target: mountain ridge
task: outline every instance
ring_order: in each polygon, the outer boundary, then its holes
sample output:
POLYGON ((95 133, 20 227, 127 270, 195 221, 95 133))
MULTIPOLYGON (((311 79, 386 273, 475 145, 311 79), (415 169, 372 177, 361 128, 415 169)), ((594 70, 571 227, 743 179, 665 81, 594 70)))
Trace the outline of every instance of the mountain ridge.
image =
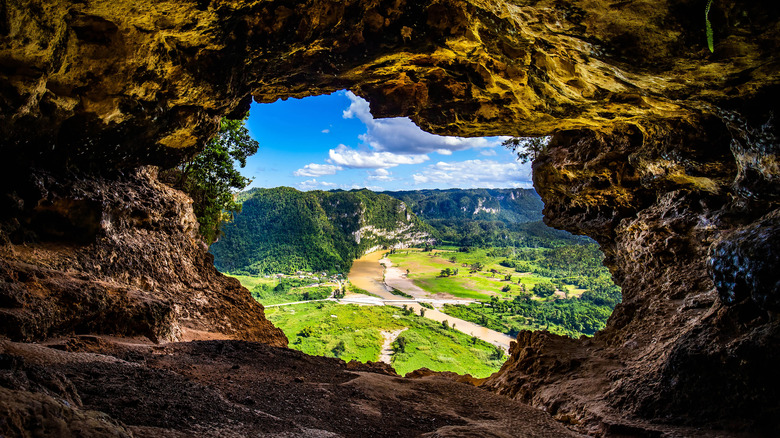
POLYGON ((302 191, 289 187, 251 189, 237 195, 237 200, 243 203, 243 211, 236 214, 234 221, 223 226, 223 237, 210 247, 219 271, 241 274, 260 275, 306 271, 348 272, 354 259, 380 248, 396 248, 443 243, 461 246, 503 246, 548 247, 566 243, 577 243, 584 239, 546 226, 539 220, 543 204, 534 189, 459 189, 373 192, 367 189, 319 191, 302 191))
POLYGON ((389 195, 405 202, 414 213, 426 219, 463 219, 500 221, 506 223, 518 223, 540 221, 543 217, 541 212, 544 206, 539 196, 534 189, 509 188, 500 189, 480 188, 472 189, 427 189, 404 191, 389 191, 377 192, 389 195))
POLYGON ((242 203, 242 212, 236 214, 234 220, 224 226, 222 238, 211 246, 217 268, 223 271, 264 274, 302 270, 313 271, 346 272, 355 258, 382 247, 402 247, 433 242, 430 228, 409 211, 403 201, 367 190, 341 191, 313 191, 303 192, 286 186, 268 189, 254 189, 237 197, 242 203))

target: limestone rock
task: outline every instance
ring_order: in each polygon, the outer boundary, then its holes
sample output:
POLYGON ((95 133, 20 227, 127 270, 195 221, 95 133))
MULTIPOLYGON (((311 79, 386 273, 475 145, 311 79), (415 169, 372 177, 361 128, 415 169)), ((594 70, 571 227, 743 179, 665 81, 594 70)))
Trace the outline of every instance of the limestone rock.
POLYGON ((198 224, 187 196, 158 182, 155 169, 143 168, 130 175, 113 179, 81 176, 57 177, 42 171, 34 172, 15 194, 16 210, 8 212, 17 220, 6 227, 2 236, 6 243, 1 247, 0 272, 0 334, 16 340, 35 341, 58 335, 96 333, 146 337, 156 342, 175 341, 192 336, 188 332, 216 332, 228 337, 261 341, 282 346, 287 344, 286 336, 263 318, 263 309, 236 280, 219 274, 197 233, 198 224))
POLYGON ((604 330, 590 341, 521 334, 508 363, 485 387, 535 403, 571 425, 593 434, 661 434, 660 422, 778 434, 778 323, 776 313, 776 221, 779 198, 777 103, 780 99, 780 3, 755 0, 714 2, 709 15, 714 30, 715 52, 707 50, 703 19, 704 1, 607 0, 439 0, 419 2, 401 0, 213 1, 99 1, 81 2, 24 0, 0 3, 0 148, 7 171, 0 173, 3 297, 8 335, 18 325, 34 336, 66 330, 107 331, 123 330, 161 339, 175 338, 175 321, 198 320, 236 335, 282 343, 244 291, 209 268, 204 251, 188 240, 188 223, 178 212, 187 201, 132 175, 140 164, 170 165, 195 152, 216 129, 220 116, 245 112, 252 97, 259 102, 326 93, 347 88, 370 100, 374 116, 408 116, 427 131, 455 135, 555 135, 551 147, 535 163, 535 185, 545 203, 548 224, 596 238, 625 297, 604 330), (166 208, 136 208, 141 216, 115 210, 126 202, 138 206, 144 200, 166 202, 166 208), (119 302, 119 316, 86 324, 73 315, 104 315, 119 302), (225 315, 255 315, 248 319, 220 319, 225 315), (175 212, 170 220, 155 219, 162 212, 175 212), (138 190, 150 196, 133 200, 138 190))

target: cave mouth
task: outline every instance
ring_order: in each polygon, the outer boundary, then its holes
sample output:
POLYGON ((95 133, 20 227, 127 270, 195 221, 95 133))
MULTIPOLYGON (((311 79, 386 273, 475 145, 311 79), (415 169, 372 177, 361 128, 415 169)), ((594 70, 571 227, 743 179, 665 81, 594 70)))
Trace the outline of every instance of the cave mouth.
POLYGON ((539 154, 549 138, 541 139, 535 150, 504 146, 511 137, 444 137, 424 132, 408 118, 374 119, 369 102, 344 89, 331 94, 252 105, 245 122, 249 133, 261 146, 240 170, 252 184, 236 196, 244 205, 210 249, 217 270, 240 280, 258 302, 266 306, 266 317, 285 332, 292 348, 311 354, 366 361, 381 360, 394 365, 402 375, 421 367, 437 371, 451 371, 483 378, 499 370, 512 342, 521 330, 543 330, 572 338, 591 336, 604 327, 621 294, 602 262, 604 255, 593 240, 547 227, 541 220, 543 203, 531 188, 531 163, 518 159, 518 153, 539 154))
MULTIPOLYGON (((586 424, 609 416, 735 430, 777 430, 780 357, 777 286, 778 186, 776 103, 780 98, 777 74, 780 6, 760 1, 716 2, 705 10, 702 2, 574 2, 483 2, 461 1, 365 3, 316 1, 292 9, 287 2, 181 2, 176 4, 140 1, 138 8, 109 7, 103 2, 4 3, 0 10, 2 53, 0 144, 9 169, 0 176, 5 191, 1 203, 2 277, 3 332, 29 342, 68 332, 112 308, 126 309, 103 332, 114 331, 114 322, 131 333, 149 331, 156 340, 181 340, 180 326, 212 327, 237 338, 284 346, 287 339, 267 322, 239 284, 217 275, 195 235, 197 226, 183 196, 160 185, 147 165, 172 166, 194 153, 217 128, 221 116, 242 116, 254 96, 258 103, 348 89, 370 100, 377 117, 407 116, 427 131, 468 137, 482 134, 553 135, 549 150, 535 161, 534 185, 545 202, 545 222, 551 226, 590 236, 600 244, 606 265, 622 288, 622 299, 603 330, 584 341, 522 331, 503 370, 482 386, 541 407, 564 422, 586 424), (55 238, 74 220, 95 225, 99 206, 102 220, 95 245, 68 245, 68 250, 18 247, 9 236, 31 225, 55 238), (71 205, 56 199, 86 201, 75 215, 47 212, 36 223, 25 220, 38 205, 71 205)), ((89 225, 73 232, 91 240, 95 229, 89 225)), ((621 423, 613 433, 636 430, 621 423)))

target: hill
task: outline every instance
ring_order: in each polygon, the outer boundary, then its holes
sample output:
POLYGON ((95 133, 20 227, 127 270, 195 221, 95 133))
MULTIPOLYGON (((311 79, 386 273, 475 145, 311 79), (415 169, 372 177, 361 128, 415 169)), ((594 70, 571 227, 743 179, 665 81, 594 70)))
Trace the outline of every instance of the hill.
POLYGON ((394 197, 409 205, 409 209, 435 229, 434 235, 440 242, 457 246, 540 247, 553 247, 570 244, 593 243, 591 239, 548 227, 542 221, 544 204, 534 189, 457 189, 435 190, 397 191, 381 192, 394 197))
POLYGON ((506 223, 520 223, 538 221, 542 220, 542 210, 544 205, 538 194, 532 189, 455 189, 439 190, 396 191, 381 192, 403 201, 417 215, 427 220, 448 220, 457 219, 499 221, 506 223))
POLYGON ((431 229, 407 209, 407 205, 395 198, 367 190, 302 192, 286 186, 270 189, 255 189, 240 195, 243 207, 231 223, 224 225, 224 236, 209 248, 215 259, 215 265, 219 270, 257 275, 281 272, 312 271, 347 272, 354 259, 376 248, 384 246, 407 246, 432 242, 431 229))

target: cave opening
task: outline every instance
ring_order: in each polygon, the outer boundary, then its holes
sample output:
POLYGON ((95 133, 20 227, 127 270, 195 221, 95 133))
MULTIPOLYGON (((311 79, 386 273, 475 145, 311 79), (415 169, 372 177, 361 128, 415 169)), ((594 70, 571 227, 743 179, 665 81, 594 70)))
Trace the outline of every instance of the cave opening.
POLYGON ((550 138, 540 138, 535 150, 523 149, 524 140, 511 137, 449 137, 426 133, 407 118, 374 119, 368 101, 344 89, 331 94, 252 105, 244 126, 261 147, 240 169, 251 184, 235 196, 244 205, 222 229, 222 235, 210 246, 216 268, 240 281, 266 309, 266 316, 287 334, 291 347, 309 354, 363 361, 385 361, 403 375, 422 367, 439 372, 450 371, 484 378, 501 368, 514 338, 523 330, 541 330, 569 337, 591 336, 601 329, 620 300, 620 290, 602 263, 604 256, 595 241, 547 227, 542 221, 543 202, 532 188, 530 153, 540 154, 550 138))
MULTIPOLYGON (((196 406, 218 407, 227 397, 249 416, 257 398, 278 406, 299 392, 239 398, 234 386, 196 380, 216 369, 207 363, 202 374, 176 367, 176 354, 197 350, 200 357, 232 356, 240 348, 250 348, 236 339, 283 347, 288 343, 236 281, 218 274, 199 238, 187 196, 160 184, 156 166, 167 168, 192 155, 218 129, 221 116, 241 117, 253 98, 264 103, 345 89, 370 100, 375 117, 408 117, 427 132, 472 137, 481 135, 554 136, 534 165, 534 186, 543 200, 546 224, 593 238, 604 253, 604 263, 622 288, 622 299, 604 328, 591 338, 573 339, 542 332, 520 332, 501 371, 481 383, 480 388, 543 408, 550 416, 582 432, 602 435, 704 436, 724 431, 777 436, 779 407, 778 235, 778 130, 775 103, 780 99, 777 41, 779 5, 765 2, 437 1, 7 2, 0 6, 0 145, 7 168, 0 174, 0 329, 15 344, 5 342, 1 373, 25 372, 25 364, 64 360, 80 366, 42 364, 57 370, 27 369, 30 385, 24 379, 2 379, 3 402, 9 393, 29 407, 53 393, 69 402, 46 399, 60 413, 83 403, 132 426, 203 430, 176 420, 197 417, 205 423, 216 417, 210 412, 181 409, 187 403, 168 403, 175 389, 145 404, 149 382, 134 382, 133 395, 102 403, 83 370, 129 369, 81 355, 77 362, 64 358, 89 351, 134 361, 127 378, 164 375, 158 367, 176 370, 174 389, 206 385, 217 394, 196 406), (131 353, 108 339, 69 339, 58 346, 62 353, 41 355, 38 342, 82 332, 146 337, 161 342, 206 339, 215 332, 234 341, 139 347, 131 353), (38 245, 35 234, 67 245, 38 245)), ((517 421, 502 429, 495 421, 489 426, 515 436, 519 416, 474 409, 472 401, 446 412, 468 412, 473 420, 430 415, 426 431, 469 426, 488 436, 493 432, 484 426, 496 417, 517 421)), ((300 365, 305 361, 291 351, 254 344, 251 350, 300 365)), ((274 373, 305 390, 307 383, 282 362, 274 373)), ((355 426, 340 420, 356 413, 322 415, 338 423, 324 427, 340 431, 355 426)), ((333 360, 315 362, 331 371, 349 366, 333 360)), ((336 164, 311 161, 310 174, 336 164)), ((335 399, 354 400, 353 385, 335 399)), ((368 389, 357 405, 364 407, 374 394, 368 389)), ((397 397, 366 412, 397 405, 397 397)))

